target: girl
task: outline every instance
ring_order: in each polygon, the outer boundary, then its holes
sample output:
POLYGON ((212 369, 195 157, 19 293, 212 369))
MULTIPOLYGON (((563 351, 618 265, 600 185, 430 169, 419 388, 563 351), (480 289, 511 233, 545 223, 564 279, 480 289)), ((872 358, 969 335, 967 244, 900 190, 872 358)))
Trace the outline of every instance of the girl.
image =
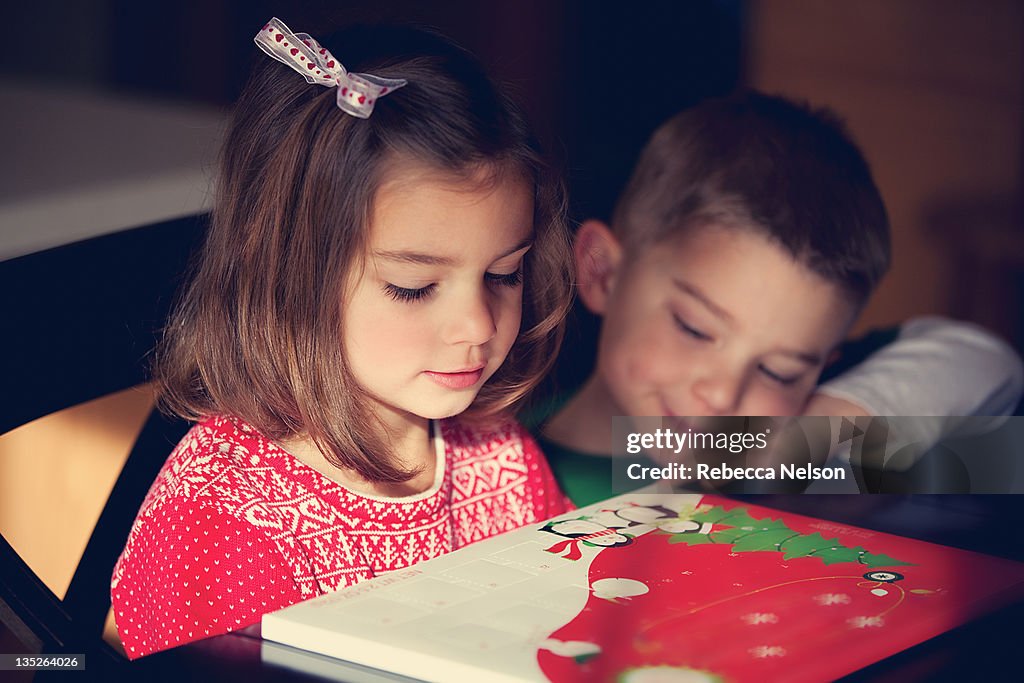
POLYGON ((163 407, 198 423, 174 450, 144 501, 112 579, 112 601, 121 639, 130 658, 257 623, 262 614, 562 512, 567 506, 534 442, 506 414, 539 379, 555 355, 569 298, 569 264, 562 192, 545 168, 518 110, 496 90, 474 58, 437 36, 409 29, 361 27, 321 44, 273 19, 256 38, 264 57, 240 99, 226 142, 211 229, 196 273, 170 321, 154 367, 163 407))

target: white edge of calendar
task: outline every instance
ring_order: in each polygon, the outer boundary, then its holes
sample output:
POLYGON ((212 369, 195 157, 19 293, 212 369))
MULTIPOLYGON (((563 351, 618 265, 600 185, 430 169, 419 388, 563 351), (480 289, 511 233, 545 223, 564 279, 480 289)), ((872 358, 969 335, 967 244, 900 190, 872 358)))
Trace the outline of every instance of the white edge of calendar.
MULTIPOLYGON (((583 557, 572 563, 547 550, 561 537, 542 531, 546 521, 496 536, 415 566, 375 578, 263 616, 262 637, 267 640, 422 681, 482 680, 508 683, 546 680, 537 661, 538 650, 549 646, 548 636, 570 621, 583 609, 590 595, 589 566, 601 548, 578 545, 583 557), (469 605, 473 596, 487 607, 475 616, 481 623, 473 623, 458 605, 469 605), (485 586, 473 572, 489 577, 485 586), (386 623, 389 606, 395 623, 386 623)), ((645 489, 566 513, 547 521, 567 520, 633 504, 658 505, 671 501, 672 507, 698 504, 701 494, 657 494, 645 489)), ((301 657, 288 657, 286 652, 264 647, 264 660, 291 668, 306 669, 301 657)), ((629 532, 634 535, 651 531, 633 525, 629 532)))

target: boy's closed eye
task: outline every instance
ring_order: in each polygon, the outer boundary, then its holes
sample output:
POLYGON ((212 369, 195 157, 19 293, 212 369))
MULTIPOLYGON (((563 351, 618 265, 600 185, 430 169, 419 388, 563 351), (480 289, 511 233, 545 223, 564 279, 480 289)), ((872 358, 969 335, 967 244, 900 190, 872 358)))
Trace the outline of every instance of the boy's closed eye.
POLYGON ((712 336, 691 324, 685 320, 678 314, 673 311, 672 317, 678 328, 687 335, 697 340, 702 341, 710 342, 714 340, 712 336))
POLYGON ((771 369, 763 364, 760 364, 757 369, 770 380, 784 386, 791 386, 797 383, 802 378, 802 373, 792 375, 788 375, 771 370, 771 369))
MULTIPOLYGON (((796 384, 803 376, 803 372, 785 372, 774 369, 763 363, 758 365, 758 371, 769 380, 782 386, 788 387, 796 384)), ((713 342, 715 337, 690 323, 676 312, 672 312, 673 321, 682 332, 693 339, 703 342, 713 342)))

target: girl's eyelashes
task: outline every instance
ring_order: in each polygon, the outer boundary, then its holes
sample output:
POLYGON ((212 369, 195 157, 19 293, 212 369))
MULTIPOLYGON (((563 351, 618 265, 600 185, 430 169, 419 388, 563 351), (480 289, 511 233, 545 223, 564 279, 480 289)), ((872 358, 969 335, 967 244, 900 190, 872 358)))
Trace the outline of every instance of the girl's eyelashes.
POLYGON ((485 273, 485 279, 490 282, 500 286, 511 287, 513 288, 519 286, 523 281, 523 274, 522 267, 513 272, 506 274, 485 273))
MULTIPOLYGON (((386 294, 393 299, 400 302, 414 302, 423 300, 432 295, 438 286, 436 282, 420 288, 405 288, 386 282, 383 288, 386 294)), ((485 273, 485 280, 495 286, 514 288, 519 286, 523 281, 523 271, 520 269, 514 272, 505 274, 485 273)))
POLYGON ((672 313, 672 317, 677 327, 687 335, 699 341, 711 341, 714 339, 711 336, 696 328, 686 322, 680 317, 676 313, 672 313))
POLYGON ((436 288, 436 284, 431 284, 421 288, 406 288, 400 287, 386 282, 384 289, 385 293, 395 300, 402 302, 413 302, 422 300, 429 296, 436 288))
POLYGON ((792 376, 784 376, 772 371, 764 365, 759 365, 760 372, 772 381, 784 386, 789 386, 794 384, 799 379, 800 375, 792 376))

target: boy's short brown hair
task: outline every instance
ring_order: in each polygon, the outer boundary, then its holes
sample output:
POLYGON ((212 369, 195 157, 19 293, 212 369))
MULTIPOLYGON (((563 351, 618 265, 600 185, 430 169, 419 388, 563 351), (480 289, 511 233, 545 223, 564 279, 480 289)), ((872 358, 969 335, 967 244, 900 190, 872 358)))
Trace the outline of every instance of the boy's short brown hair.
POLYGON ((754 230, 774 241, 812 271, 845 290, 859 306, 868 297, 890 265, 889 225, 886 209, 864 157, 834 113, 751 91, 726 98, 706 101, 671 118, 656 131, 644 149, 631 178, 614 211, 611 227, 629 254, 674 237, 694 227, 712 224, 754 230))

